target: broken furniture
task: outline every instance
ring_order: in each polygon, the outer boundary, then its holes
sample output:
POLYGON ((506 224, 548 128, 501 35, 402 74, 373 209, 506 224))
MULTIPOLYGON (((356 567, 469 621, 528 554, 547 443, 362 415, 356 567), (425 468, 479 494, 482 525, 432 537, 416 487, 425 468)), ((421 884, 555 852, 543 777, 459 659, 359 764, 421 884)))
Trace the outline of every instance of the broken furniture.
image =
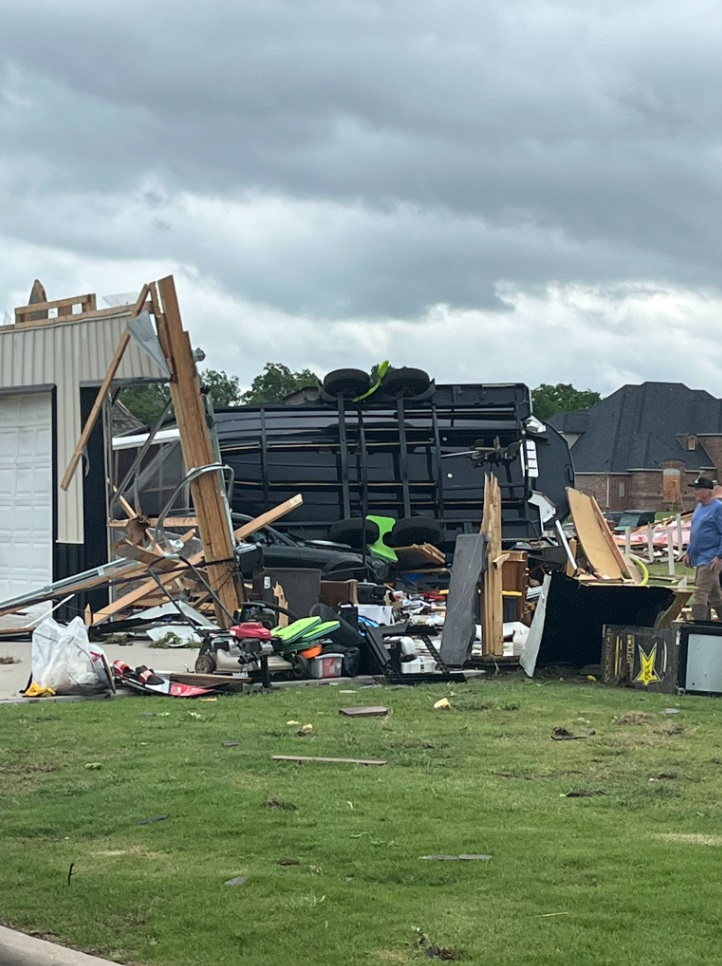
POLYGON ((638 586, 631 583, 584 583, 558 572, 546 576, 520 662, 527 675, 531 677, 537 664, 564 664, 579 668, 590 665, 602 665, 604 625, 629 625, 637 627, 663 627, 678 615, 680 599, 687 601, 692 591, 676 591, 666 587, 638 586))
POLYGON ((677 693, 679 687, 680 655, 677 627, 665 628, 614 625, 609 623, 603 629, 602 679, 605 684, 613 686, 622 686, 651 691, 669 693, 677 693))

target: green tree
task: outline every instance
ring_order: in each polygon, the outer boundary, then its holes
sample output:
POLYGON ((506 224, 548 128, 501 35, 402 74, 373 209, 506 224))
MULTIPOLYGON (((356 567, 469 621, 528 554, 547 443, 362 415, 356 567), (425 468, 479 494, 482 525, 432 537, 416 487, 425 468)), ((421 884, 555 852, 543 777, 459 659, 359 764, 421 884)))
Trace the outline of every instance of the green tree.
POLYGON ((578 390, 570 384, 542 384, 531 391, 533 415, 542 420, 546 420, 557 413, 588 410, 601 401, 602 397, 599 393, 591 390, 578 390))
MULTIPOLYGON (((146 425, 151 426, 157 422, 171 396, 168 384, 164 383, 130 386, 121 390, 120 399, 129 411, 146 425)), ((238 378, 234 376, 229 376, 224 372, 211 369, 207 369, 198 373, 201 385, 209 390, 215 408, 222 408, 240 405, 241 400, 241 391, 238 378)), ((168 417, 173 418, 172 407, 168 412, 168 417)))
POLYGON ((280 363, 266 363, 262 372, 253 379, 250 389, 241 395, 240 400, 241 404, 256 404, 281 401, 286 396, 305 387, 318 386, 320 381, 316 374, 307 369, 295 371, 280 363))
POLYGON ((119 396, 120 400, 134 416, 147 426, 151 426, 157 423, 165 406, 170 399, 170 390, 167 383, 155 383, 147 385, 133 385, 122 389, 119 396))
POLYGON ((209 390, 215 408, 223 408, 236 406, 240 404, 242 395, 238 377, 234 376, 229 376, 223 371, 208 369, 200 372, 200 380, 202 385, 209 390))

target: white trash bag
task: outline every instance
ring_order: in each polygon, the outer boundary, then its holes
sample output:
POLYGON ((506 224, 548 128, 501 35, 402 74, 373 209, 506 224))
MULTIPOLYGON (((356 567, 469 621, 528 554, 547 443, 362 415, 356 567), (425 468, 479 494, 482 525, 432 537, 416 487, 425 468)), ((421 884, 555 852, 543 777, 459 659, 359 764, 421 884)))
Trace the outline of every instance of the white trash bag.
POLYGON ((50 617, 42 621, 33 633, 31 662, 32 668, 32 682, 40 688, 52 688, 55 693, 61 695, 98 693, 113 688, 108 675, 106 658, 102 649, 90 643, 84 623, 80 617, 74 618, 67 626, 59 624, 50 617))

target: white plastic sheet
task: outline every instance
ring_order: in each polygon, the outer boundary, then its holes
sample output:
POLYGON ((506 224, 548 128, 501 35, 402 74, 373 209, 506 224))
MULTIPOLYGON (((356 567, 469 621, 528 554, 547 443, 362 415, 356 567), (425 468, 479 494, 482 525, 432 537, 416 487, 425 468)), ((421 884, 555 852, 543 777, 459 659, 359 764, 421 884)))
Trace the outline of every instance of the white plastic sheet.
POLYGON ((102 649, 90 643, 82 618, 76 617, 67 625, 58 624, 53 618, 46 618, 34 631, 32 639, 32 681, 40 687, 51 687, 58 695, 95 693, 108 690, 111 686, 106 670, 107 663, 102 649))

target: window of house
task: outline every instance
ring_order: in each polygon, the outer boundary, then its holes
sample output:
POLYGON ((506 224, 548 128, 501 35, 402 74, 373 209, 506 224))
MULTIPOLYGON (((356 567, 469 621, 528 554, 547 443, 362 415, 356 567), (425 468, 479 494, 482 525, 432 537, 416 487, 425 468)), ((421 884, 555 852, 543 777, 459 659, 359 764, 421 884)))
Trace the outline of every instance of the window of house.
POLYGON ((625 482, 621 481, 618 484, 618 495, 621 499, 625 496, 626 486, 625 487, 625 482))
POLYGON ((687 450, 692 451, 696 450, 696 445, 697 441, 695 436, 689 436, 686 441, 686 446, 687 450))

